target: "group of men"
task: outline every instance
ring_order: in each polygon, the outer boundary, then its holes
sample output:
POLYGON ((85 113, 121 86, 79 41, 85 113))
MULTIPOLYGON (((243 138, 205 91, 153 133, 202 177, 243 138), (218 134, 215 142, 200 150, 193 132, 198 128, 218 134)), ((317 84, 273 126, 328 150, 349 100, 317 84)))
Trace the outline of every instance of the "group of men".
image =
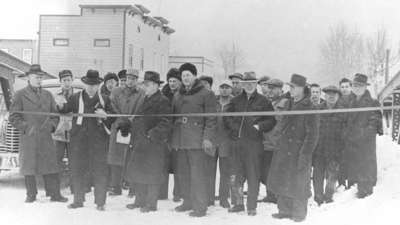
POLYGON ((376 134, 382 134, 381 115, 379 111, 371 111, 340 113, 309 113, 305 114, 263 113, 277 111, 340 109, 379 106, 378 102, 372 98, 367 88, 368 77, 357 73, 352 81, 343 78, 339 87, 329 86, 322 89, 316 84, 309 85, 305 76, 293 74, 289 83, 290 91, 284 93, 284 81, 267 77, 257 78, 255 72, 236 73, 220 84, 218 97, 212 90, 213 78, 206 76, 197 77, 197 69, 192 63, 185 63, 179 68, 171 68, 167 74, 167 83, 161 88, 160 74, 153 71, 146 71, 140 83, 138 70, 123 70, 117 74, 109 73, 101 78, 98 71, 90 70, 80 80, 86 85, 82 91, 76 91, 72 86, 73 76, 71 71, 65 69, 58 74, 62 88, 56 96, 40 87, 44 74, 39 65, 33 65, 26 75, 28 79, 27 87, 15 93, 9 121, 21 132, 21 172, 25 177, 27 193, 26 203, 35 201, 37 193, 35 175, 44 175, 45 189, 52 201, 67 202, 67 198, 61 195, 59 174, 63 156, 67 155, 71 173, 73 202, 67 206, 72 209, 83 207, 86 192, 94 187, 95 202, 98 210, 104 210, 108 189, 111 195, 121 195, 124 184, 129 184, 129 195, 136 195, 134 203, 126 205, 129 210, 139 208, 141 212, 157 211, 157 200, 168 198, 168 182, 169 172, 174 174, 173 202, 183 201, 174 210, 180 212, 190 211, 189 215, 193 217, 205 217, 208 207, 215 204, 216 169, 219 162, 220 181, 218 198, 220 205, 232 213, 246 211, 251 216, 257 215, 257 202, 277 203, 279 212, 272 215, 276 219, 288 218, 298 222, 306 219, 308 199, 311 195, 311 174, 314 188, 314 200, 319 204, 332 202, 337 182, 347 188, 357 183, 359 199, 371 195, 377 179, 376 156, 376 134), (267 193, 264 199, 258 200, 260 182, 266 186, 267 193), (45 115, 50 112, 66 114, 61 116, 45 115), (208 116, 191 115, 205 112, 208 116), (325 98, 321 99, 321 89, 325 94, 325 98), (247 197, 246 207, 243 200, 246 193, 247 197), (247 194, 243 189, 247 181, 247 194))

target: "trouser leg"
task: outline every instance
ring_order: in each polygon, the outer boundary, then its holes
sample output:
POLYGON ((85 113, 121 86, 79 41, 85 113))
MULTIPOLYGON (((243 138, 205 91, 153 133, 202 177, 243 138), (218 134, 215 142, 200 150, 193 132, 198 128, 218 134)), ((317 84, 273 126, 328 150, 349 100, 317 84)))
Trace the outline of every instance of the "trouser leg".
POLYGON ((262 161, 262 155, 263 147, 262 142, 256 143, 253 142, 251 146, 249 140, 244 140, 242 147, 242 156, 245 160, 245 174, 247 181, 248 185, 247 202, 247 210, 255 210, 257 207, 257 200, 259 191, 260 175, 260 169, 262 161))
POLYGON ((280 214, 282 214, 292 216, 292 213, 293 203, 291 199, 291 198, 284 196, 278 195, 277 198, 277 206, 280 214))
POLYGON ((135 185, 135 192, 136 196, 135 198, 135 202, 134 204, 140 207, 142 207, 146 206, 146 198, 147 188, 145 184, 141 184, 137 183, 135 185))
MULTIPOLYGON (((265 187, 267 184, 269 171, 270 169, 273 155, 273 151, 266 151, 264 152, 265 156, 264 161, 264 165, 262 166, 261 171, 264 172, 265 181, 264 182, 265 187)), ((266 192, 267 196, 273 196, 273 194, 267 190, 267 188, 266 187, 266 192)))
POLYGON ((232 164, 230 180, 232 195, 232 203, 235 205, 244 205, 243 186, 245 179, 244 175, 245 173, 245 166, 243 162, 244 162, 240 153, 241 151, 238 140, 232 145, 232 151, 231 166, 232 164))
POLYGON ((157 202, 161 185, 157 184, 149 184, 145 186, 147 186, 146 201, 146 206, 150 208, 157 208, 157 202))
POLYGON ((324 160, 322 156, 314 155, 313 158, 313 184, 314 194, 314 198, 317 202, 323 200, 324 192, 324 186, 325 169, 324 160))
POLYGON ((190 190, 192 198, 193 209, 196 211, 206 211, 208 206, 208 189, 207 166, 207 155, 203 150, 199 149, 197 150, 187 150, 188 152, 190 171, 190 190))
POLYGON ((159 193, 158 197, 159 195, 158 199, 168 199, 168 192, 169 178, 169 174, 167 174, 166 179, 166 181, 162 184, 161 185, 158 192, 159 193))
POLYGON ((362 181, 357 183, 358 193, 365 195, 369 195, 373 193, 373 182, 366 181, 362 181))
POLYGON ((339 171, 339 165, 335 160, 334 162, 333 160, 329 162, 328 165, 326 172, 326 180, 325 193, 325 197, 327 200, 331 200, 334 193, 339 171))
POLYGON ((49 196, 56 198, 61 196, 60 189, 60 183, 59 174, 57 173, 53 174, 49 174, 43 175, 44 182, 48 189, 49 196))
POLYGON ((72 184, 74 192, 73 191, 74 197, 74 202, 77 203, 83 203, 85 200, 85 196, 87 183, 86 179, 85 174, 73 171, 74 169, 72 171, 72 184))
POLYGON ((115 189, 114 190, 118 192, 119 191, 122 189, 122 180, 123 166, 115 165, 110 165, 110 171, 111 169, 110 176, 110 186, 115 189))
POLYGON ((94 186, 95 205, 101 206, 105 205, 106 201, 107 192, 109 169, 107 164, 103 162, 94 162, 92 163, 93 167, 91 169, 92 179, 94 186))
POLYGON ((187 205, 191 207, 192 206, 191 191, 191 186, 190 179, 191 169, 189 165, 189 161, 188 152, 190 150, 186 150, 182 149, 177 151, 177 173, 179 184, 180 193, 183 199, 183 204, 187 205))
POLYGON ((208 202, 210 204, 214 204, 215 198, 215 194, 216 176, 217 158, 217 156, 213 157, 207 155, 206 157, 207 159, 207 164, 206 168, 208 173, 207 172, 208 184, 208 197, 209 195, 208 202))
POLYGON ((37 195, 37 186, 36 179, 34 175, 27 175, 25 176, 24 176, 26 191, 27 196, 33 197, 37 195))
POLYGON ((230 162, 228 157, 219 157, 219 164, 220 178, 219 191, 219 195, 220 201, 226 200, 229 198, 230 188, 229 184, 230 180, 230 162))
POLYGON ((172 150, 171 151, 171 166, 173 174, 174 180, 173 192, 173 196, 179 198, 181 197, 180 188, 177 172, 177 163, 178 151, 174 149, 172 150))
POLYGON ((296 219, 301 219, 301 220, 306 218, 307 212, 307 199, 292 199, 292 207, 293 205, 292 212, 292 217, 296 219))

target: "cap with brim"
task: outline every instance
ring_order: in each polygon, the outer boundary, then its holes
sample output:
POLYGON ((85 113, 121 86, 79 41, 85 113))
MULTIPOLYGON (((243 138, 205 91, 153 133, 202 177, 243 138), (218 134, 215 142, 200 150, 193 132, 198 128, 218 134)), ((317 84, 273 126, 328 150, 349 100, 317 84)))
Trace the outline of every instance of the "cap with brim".
POLYGON ((270 80, 270 77, 266 76, 261 77, 258 81, 258 84, 260 84, 264 82, 268 82, 266 81, 270 80))
POLYGON ((231 85, 231 81, 229 80, 224 80, 219 86, 219 87, 228 86, 229 87, 233 87, 231 85))
POLYGON ((284 83, 282 83, 284 82, 278 79, 271 79, 267 81, 267 85, 271 86, 276 87, 282 88, 284 83))
POLYGON ((137 78, 139 77, 139 71, 135 69, 128 69, 126 72, 126 76, 133 76, 137 78))
POLYGON ((340 88, 338 88, 335 86, 333 85, 329 85, 331 86, 328 86, 322 89, 323 92, 328 93, 336 93, 340 94, 341 93, 339 89, 340 88))
POLYGON ((144 75, 143 83, 149 82, 153 82, 159 84, 165 83, 163 82, 165 81, 161 81, 160 78, 160 74, 154 71, 146 71, 144 75))
POLYGON ((229 79, 231 80, 235 78, 239 79, 243 79, 243 75, 239 73, 235 73, 233 74, 228 76, 229 79))
POLYGON ((86 76, 82 77, 81 80, 84 83, 88 85, 97 85, 103 82, 105 80, 99 76, 99 72, 95 70, 88 70, 86 74, 86 76))

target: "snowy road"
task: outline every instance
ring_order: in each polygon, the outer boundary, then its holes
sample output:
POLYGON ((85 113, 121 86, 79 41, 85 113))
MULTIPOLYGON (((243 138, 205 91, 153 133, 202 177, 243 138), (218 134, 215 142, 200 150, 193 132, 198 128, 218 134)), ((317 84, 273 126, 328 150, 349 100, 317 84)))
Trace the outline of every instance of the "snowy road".
MULTIPOLYGON (((84 209, 68 210, 66 204, 49 202, 49 199, 45 197, 43 191, 39 190, 38 201, 31 204, 24 204, 25 194, 22 177, 15 173, 0 173, 0 225, 7 225, 104 225, 109 224, 124 225, 147 225, 154 224, 161 225, 166 224, 170 225, 183 224, 208 224, 212 225, 227 224, 231 225, 240 224, 266 224, 270 225, 277 224, 295 224, 289 220, 278 220, 271 218, 271 214, 277 212, 276 205, 261 203, 258 207, 258 216, 250 217, 245 214, 228 214, 226 210, 218 206, 210 207, 206 218, 191 218, 185 213, 176 213, 173 209, 178 204, 171 201, 159 201, 159 212, 143 214, 136 210, 127 210, 125 205, 134 201, 124 196, 107 198, 106 212, 96 212, 92 194, 88 196, 84 209)), ((378 184, 373 195, 365 199, 361 200, 355 198, 355 188, 345 191, 340 188, 333 198, 336 202, 318 207, 310 198, 308 218, 301 224, 333 224, 337 225, 376 224, 400 224, 399 212, 400 198, 400 146, 393 144, 388 137, 379 137, 378 142, 378 184)), ((71 200, 72 198, 67 189, 63 193, 71 200)), ((259 193, 265 193, 264 186, 259 193)))

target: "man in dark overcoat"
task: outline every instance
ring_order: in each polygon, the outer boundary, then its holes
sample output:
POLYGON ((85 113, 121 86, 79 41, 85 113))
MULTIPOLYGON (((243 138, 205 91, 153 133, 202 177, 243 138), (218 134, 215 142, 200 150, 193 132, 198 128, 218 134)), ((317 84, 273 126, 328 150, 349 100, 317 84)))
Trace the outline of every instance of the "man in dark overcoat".
MULTIPOLYGON (((314 199, 320 206, 323 202, 328 203, 333 202, 332 198, 335 190, 340 168, 340 162, 342 150, 344 147, 343 135, 345 118, 343 113, 330 113, 328 114, 321 114, 320 117, 319 138, 317 146, 313 154, 313 179, 314 199), (325 179, 326 180, 325 187, 324 184, 325 179)), ((325 94, 325 101, 320 105, 320 109, 338 109, 343 108, 338 100, 340 96, 340 89, 332 85, 324 88, 322 90, 325 94)))
MULTIPOLYGON (((111 132, 107 157, 107 161, 110 166, 111 173, 110 174, 110 181, 111 191, 109 194, 114 196, 122 194, 122 185, 124 170, 127 161, 129 144, 119 143, 117 141, 118 132, 125 129, 130 129, 130 120, 126 117, 120 117, 115 120, 111 127, 111 132)), ((126 80, 124 85, 116 88, 111 92, 110 99, 114 114, 135 114, 144 98, 144 92, 138 88, 137 84, 138 76, 138 71, 129 69, 125 72, 126 80)))
MULTIPOLYGON (((175 208, 176 211, 183 212, 193 210, 189 215, 193 217, 202 217, 206 215, 208 204, 208 189, 207 166, 207 155, 215 155, 215 145, 213 144, 216 130, 216 117, 209 116, 207 117, 198 117, 182 116, 174 119, 173 129, 171 143, 171 147, 178 150, 178 174, 181 193, 184 201, 181 205, 175 208)), ((197 78, 197 68, 192 63, 185 63, 179 69, 182 79, 183 85, 173 99, 173 113, 177 114, 198 113, 215 113, 217 108, 216 103, 216 98, 213 92, 206 89, 204 87, 197 78)))
POLYGON ((56 147, 51 135, 56 129, 58 122, 58 117, 42 115, 24 114, 15 111, 29 111, 36 112, 53 113, 57 112, 56 104, 54 98, 50 92, 41 88, 41 83, 45 72, 42 71, 40 65, 34 64, 25 75, 28 77, 28 85, 24 88, 16 92, 11 107, 11 113, 9 117, 10 123, 21 132, 19 159, 20 165, 20 172, 24 177, 27 194, 25 202, 30 203, 36 201, 37 189, 36 180, 35 176, 39 175, 43 176, 46 191, 51 198, 51 201, 65 202, 69 200, 62 196, 60 192, 60 182, 59 173, 61 170, 60 164, 58 163, 56 147))
POLYGON ((97 206, 97 210, 101 211, 105 210, 104 206, 106 201, 106 195, 107 191, 109 170, 107 162, 107 156, 110 130, 109 130, 114 119, 110 117, 107 118, 107 113, 113 113, 109 98, 99 93, 99 86, 103 79, 99 77, 99 72, 95 70, 88 70, 86 76, 80 78, 85 85, 84 90, 73 95, 66 104, 59 105, 60 112, 65 113, 73 112, 74 113, 96 113, 100 117, 81 117, 83 116, 74 117, 72 123, 70 147, 71 147, 71 167, 72 181, 74 192, 74 201, 67 207, 73 209, 83 207, 83 203, 85 199, 85 190, 88 180, 86 174, 90 174, 89 180, 93 181, 94 187, 95 203, 97 206))
POLYGON ((133 152, 129 160, 127 168, 127 178, 129 182, 135 184, 136 194, 136 198, 134 203, 126 206, 130 209, 139 208, 141 212, 157 211, 157 203, 161 186, 166 180, 168 175, 167 164, 168 149, 165 147, 168 140, 169 134, 171 127, 171 120, 166 116, 154 117, 149 115, 163 114, 171 114, 171 106, 167 98, 163 96, 159 88, 160 84, 164 82, 160 80, 160 76, 157 72, 151 71, 146 71, 144 77, 144 84, 145 98, 143 102, 139 107, 138 115, 148 115, 144 117, 137 117, 132 120, 133 152))
MULTIPOLYGON (((228 212, 237 212, 244 211, 243 194, 242 186, 246 179, 248 183, 248 188, 247 209, 248 215, 252 216, 256 215, 257 199, 259 191, 259 186, 263 148, 263 132, 269 132, 275 125, 277 120, 272 116, 238 116, 234 117, 224 117, 225 126, 228 130, 233 141, 232 143, 233 175, 232 183, 234 187, 234 192, 237 196, 237 201, 228 212)), ((257 92, 257 79, 254 73, 249 72, 245 74, 242 80, 240 81, 243 88, 242 94, 234 97, 226 107, 226 112, 242 112, 265 111, 274 111, 270 101, 264 96, 257 92)))
MULTIPOLYGON (((358 112, 348 113, 346 117, 346 122, 344 135, 345 141, 344 161, 347 171, 347 176, 349 181, 354 181, 357 185, 358 190, 357 195, 358 198, 363 198, 372 194, 377 181, 377 169, 376 146, 376 134, 382 135, 382 116, 380 111, 368 111, 366 112, 358 112)), ((356 74, 352 83, 352 93, 349 102, 349 108, 374 107, 379 106, 379 102, 371 97, 370 93, 367 89, 368 81, 368 77, 363 74, 356 74)))
MULTIPOLYGON (((267 188, 277 196, 277 202, 279 213, 271 215, 277 219, 288 218, 298 222, 302 221, 306 218, 307 210, 307 203, 308 199, 311 195, 311 180, 312 154, 315 149, 318 140, 319 120, 318 116, 314 114, 304 114, 300 115, 288 115, 284 117, 282 121, 283 125, 282 134, 279 140, 279 150, 274 153, 268 177, 267 188)), ((290 89, 291 98, 288 110, 313 110, 315 109, 307 93, 306 78, 301 75, 295 74, 291 76, 290 89)))

